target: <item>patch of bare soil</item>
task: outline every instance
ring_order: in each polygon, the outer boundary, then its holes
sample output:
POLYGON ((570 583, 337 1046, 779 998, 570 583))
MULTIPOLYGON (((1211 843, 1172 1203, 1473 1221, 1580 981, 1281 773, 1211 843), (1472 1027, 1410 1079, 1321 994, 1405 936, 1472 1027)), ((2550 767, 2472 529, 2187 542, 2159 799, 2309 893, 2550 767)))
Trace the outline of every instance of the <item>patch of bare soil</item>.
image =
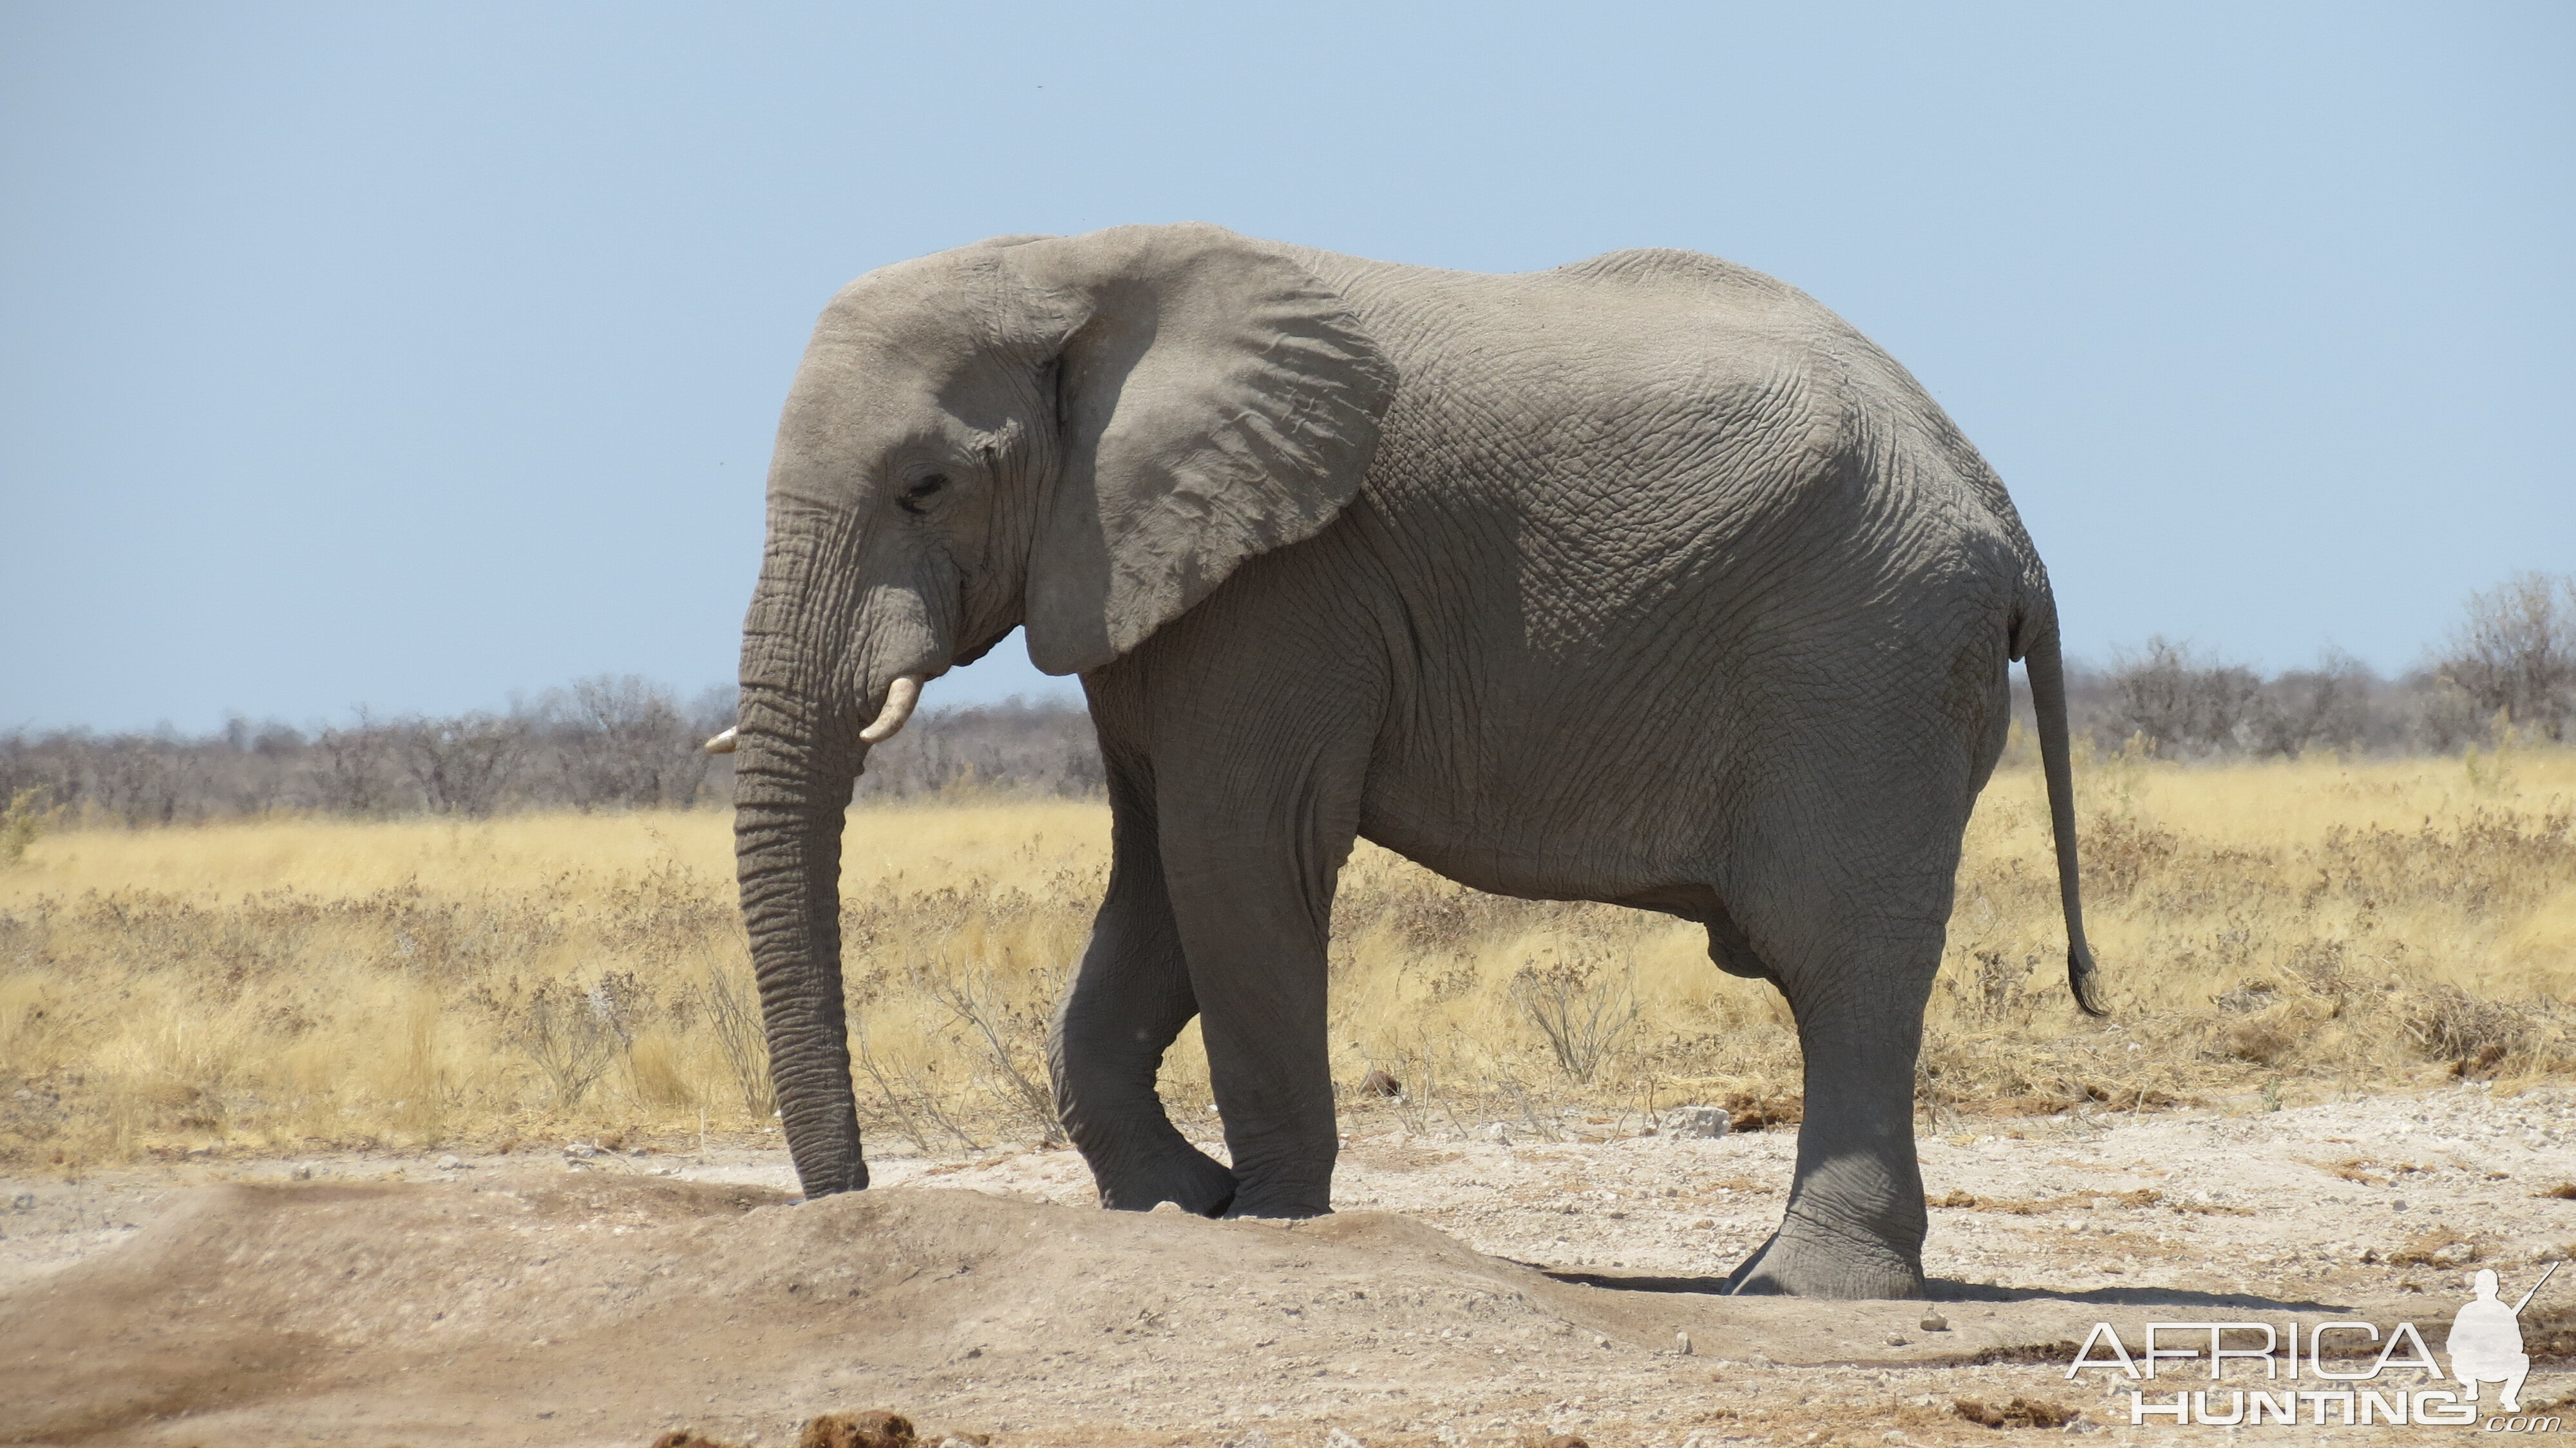
MULTIPOLYGON (((1571 1433, 1598 1447, 1782 1442, 1963 1443, 2032 1430, 2160 1437, 2172 1428, 2129 1426, 2128 1380, 2064 1367, 2094 1322, 2111 1322, 2134 1351, 2146 1321, 2417 1321, 2436 1349, 2474 1269, 2492 1266, 2516 1296, 2576 1242, 2576 1204, 2550 1191, 2576 1174, 2576 1095, 2467 1089, 2282 1111, 1967 1122, 1923 1144, 1937 1303, 1828 1303, 1717 1297, 1718 1279, 1777 1219, 1793 1134, 1521 1144, 1407 1138, 1363 1117, 1343 1159, 1340 1215, 1296 1225, 1096 1211, 1079 1160, 1065 1151, 884 1161, 877 1191, 799 1203, 778 1152, 232 1163, 0 1186, 0 1442, 130 1444, 648 1444, 667 1434, 783 1446, 816 1416, 889 1409, 917 1423, 922 1444, 984 1436, 997 1445, 1524 1445, 1571 1433)), ((2576 1273, 2563 1273, 2525 1315, 2533 1407, 2567 1396, 2576 1273)), ((2336 1441, 2458 1430, 2308 1427, 2336 1441)))

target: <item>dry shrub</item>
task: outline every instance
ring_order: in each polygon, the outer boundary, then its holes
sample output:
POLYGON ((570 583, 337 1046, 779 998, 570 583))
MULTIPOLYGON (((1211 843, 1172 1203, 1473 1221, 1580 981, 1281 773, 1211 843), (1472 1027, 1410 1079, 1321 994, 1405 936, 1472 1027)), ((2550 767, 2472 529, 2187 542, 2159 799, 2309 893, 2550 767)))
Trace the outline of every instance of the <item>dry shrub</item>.
POLYGON ((1961 1419, 1992 1429, 2017 1428, 2061 1429, 2079 1417, 2078 1411, 2055 1403, 2016 1396, 2005 1403, 1993 1404, 1966 1398, 1953 1399, 1953 1410, 1961 1419))
POLYGON ((806 1423, 799 1435, 798 1448, 909 1448, 917 1439, 911 1420, 889 1410, 871 1410, 863 1413, 836 1413, 817 1416, 806 1423))
MULTIPOLYGON (((639 813, 472 821, 300 822, 47 833, 0 883, 0 1157, 105 1157, 200 1146, 285 1150, 346 1143, 763 1131, 773 1108, 721 815, 639 813)), ((2525 747, 2509 790, 2472 789, 2458 760, 2169 764, 2141 751, 2081 762, 2089 920, 2114 1014, 2095 1023, 2068 1002, 2043 795, 2035 769, 2001 770, 1972 822, 1920 1059, 1921 1108, 1931 1117, 2152 1110, 2182 1102, 2429 1083, 2465 1073, 2511 1085, 2566 1075, 2576 1063, 2565 1000, 2576 994, 2576 751, 2525 747)), ((1548 1139, 1647 1131, 1673 1106, 1720 1104, 1743 1130, 1798 1121, 1801 1072, 1793 1023, 1776 989, 1714 970, 1700 929, 1645 912, 1484 896, 1364 844, 1343 872, 1330 951, 1330 1044, 1351 1112, 1419 1132, 1548 1139), (1393 1097, 1355 1090, 1373 1069, 1403 1084, 1393 1097)), ((1106 810, 1094 803, 988 799, 854 810, 844 856, 846 983, 865 1128, 928 1150, 1053 1138, 1042 1032, 1106 884, 1106 810)), ((1213 1136, 1204 1056, 1194 1027, 1168 1053, 1160 1089, 1185 1131, 1213 1136)))
POLYGON ((2385 1260, 2391 1265, 2406 1266, 2451 1267, 2479 1261, 2484 1256, 2483 1247, 2468 1234, 2437 1226, 2410 1239, 2405 1245, 2388 1255, 2385 1260))

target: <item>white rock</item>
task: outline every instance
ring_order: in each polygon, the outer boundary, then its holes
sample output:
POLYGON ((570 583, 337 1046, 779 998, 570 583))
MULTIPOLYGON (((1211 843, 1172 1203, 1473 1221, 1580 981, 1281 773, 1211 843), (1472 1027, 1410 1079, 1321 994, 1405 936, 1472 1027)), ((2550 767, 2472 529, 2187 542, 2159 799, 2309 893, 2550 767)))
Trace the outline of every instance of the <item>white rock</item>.
POLYGON ((1731 1113, 1714 1106, 1692 1106, 1678 1109, 1667 1120, 1667 1130, 1671 1135, 1687 1139, 1711 1139, 1727 1136, 1731 1131, 1731 1113))

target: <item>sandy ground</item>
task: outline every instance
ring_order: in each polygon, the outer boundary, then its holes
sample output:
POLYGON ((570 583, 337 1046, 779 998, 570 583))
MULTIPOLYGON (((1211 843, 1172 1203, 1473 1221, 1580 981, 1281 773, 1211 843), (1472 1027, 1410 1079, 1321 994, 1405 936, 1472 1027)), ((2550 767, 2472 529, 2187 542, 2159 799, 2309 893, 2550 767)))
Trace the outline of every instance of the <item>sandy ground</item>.
MULTIPOLYGON (((2289 1109, 1955 1122, 1923 1143, 1937 1302, 1837 1304, 1719 1298, 1713 1287, 1775 1223, 1795 1147, 1792 1132, 1522 1143, 1406 1136, 1389 1117, 1354 1115, 1333 1217, 1295 1225, 1097 1212, 1080 1159, 1064 1150, 876 1159, 876 1191, 799 1204, 781 1151, 740 1148, 194 1161, 90 1176, 0 1181, 0 1442, 130 1444, 644 1444, 669 1427, 782 1446, 812 1414, 880 1407, 1001 1444, 1512 1445, 1570 1431, 1594 1444, 1962 1443, 1991 1437, 1955 1405, 2029 1403, 2102 1441, 2176 1437, 2162 1421, 2130 1427, 2130 1388, 2211 1387, 2207 1375, 2137 1385, 2110 1369, 2067 1378, 2072 1346, 2105 1321, 2136 1351, 2147 1322, 2416 1322, 2437 1350, 2478 1266, 2497 1269, 2510 1300, 2576 1249, 2576 1201, 2547 1194, 2576 1178, 2576 1091, 2495 1092, 2476 1086, 2289 1109)), ((2524 1313, 2531 1410, 2576 1392, 2576 1270, 2566 1271, 2524 1313)), ((2433 1441, 2476 1429, 2315 1424, 2247 1429, 2284 1442, 2433 1441)), ((2286 1388, 2249 1362, 2225 1386, 2286 1388)))

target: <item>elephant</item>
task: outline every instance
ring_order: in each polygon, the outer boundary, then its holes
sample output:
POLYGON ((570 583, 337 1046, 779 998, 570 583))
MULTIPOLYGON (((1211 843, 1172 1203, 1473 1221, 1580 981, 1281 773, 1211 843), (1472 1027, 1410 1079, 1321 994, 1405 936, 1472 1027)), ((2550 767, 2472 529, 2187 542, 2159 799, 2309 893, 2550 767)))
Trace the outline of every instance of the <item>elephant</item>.
POLYGON ((1967 818, 2007 739, 2010 661, 2028 659, 2076 1003, 2102 1013, 2081 922, 2059 628, 2046 571, 1998 477, 1906 370, 1807 295, 1750 269, 1679 249, 1624 250, 1548 271, 1496 276, 1362 260, 1190 223, 995 239, 870 271, 829 301, 791 384, 768 477, 765 555, 745 622, 734 749, 738 874, 785 1138, 807 1198, 865 1187, 840 966, 838 863, 848 801, 869 748, 903 726, 925 683, 1021 629, 1039 670, 1079 676, 1106 766, 1113 865, 1091 936, 1049 1025, 1046 1053, 1062 1121, 1108 1208, 1291 1219, 1328 1213, 1339 1136, 1327 1055, 1326 944, 1338 870, 1363 836, 1461 884, 1513 897, 1618 903, 1704 925, 1713 966, 1783 992, 1803 1051, 1805 1108, 1782 1222, 1728 1278, 1729 1290, 1855 1299, 1922 1295, 1925 1212, 1913 1136, 1913 1079, 1967 818), (1171 1125, 1155 1089, 1163 1052, 1198 1018, 1229 1161, 1205 1154, 1171 1125))

